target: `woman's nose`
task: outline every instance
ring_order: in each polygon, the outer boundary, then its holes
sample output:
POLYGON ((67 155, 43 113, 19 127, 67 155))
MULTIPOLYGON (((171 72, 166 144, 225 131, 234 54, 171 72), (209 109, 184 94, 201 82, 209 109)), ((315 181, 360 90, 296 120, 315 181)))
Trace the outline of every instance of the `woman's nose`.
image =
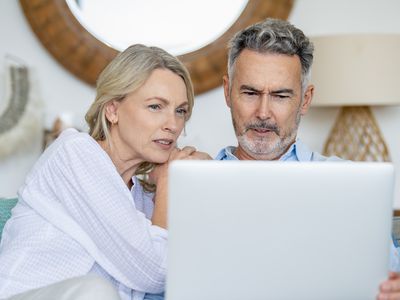
POLYGON ((176 114, 170 114, 165 122, 163 130, 168 131, 174 134, 176 133, 178 129, 178 125, 177 118, 175 115, 176 114))

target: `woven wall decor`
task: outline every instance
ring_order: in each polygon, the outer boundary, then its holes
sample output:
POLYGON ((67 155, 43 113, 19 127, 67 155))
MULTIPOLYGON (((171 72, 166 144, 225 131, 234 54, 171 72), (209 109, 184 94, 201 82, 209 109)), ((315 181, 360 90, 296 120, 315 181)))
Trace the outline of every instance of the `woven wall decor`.
POLYGON ((325 144, 323 153, 328 156, 335 155, 344 159, 356 161, 390 161, 389 152, 379 128, 370 108, 366 106, 350 107, 342 107, 328 138, 325 144))
POLYGON ((0 160, 1 160, 20 149, 27 148, 31 145, 32 141, 36 139, 41 139, 42 135, 42 125, 41 104, 32 96, 31 89, 31 84, 28 67, 15 58, 7 57, 7 87, 9 91, 7 99, 0 99, 5 103, 3 111, 0 111, 0 160))

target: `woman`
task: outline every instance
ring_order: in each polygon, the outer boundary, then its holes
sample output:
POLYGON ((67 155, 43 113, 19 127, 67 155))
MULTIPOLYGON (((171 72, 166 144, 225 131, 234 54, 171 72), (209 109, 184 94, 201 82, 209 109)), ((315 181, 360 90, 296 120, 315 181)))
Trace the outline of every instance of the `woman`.
POLYGON ((97 83, 97 97, 85 116, 90 129, 89 135, 72 129, 66 130, 44 153, 36 164, 18 193, 19 201, 4 230, 0 252, 0 299, 28 291, 12 299, 29 299, 35 297, 42 299, 113 299, 119 299, 115 291, 124 299, 141 299, 151 297, 148 293, 161 293, 164 288, 167 233, 166 228, 166 167, 161 167, 154 178, 157 188, 153 195, 154 185, 145 177, 155 164, 162 164, 174 159, 208 158, 205 154, 197 153, 194 148, 175 149, 177 139, 191 114, 193 103, 193 88, 186 68, 176 58, 159 48, 134 45, 118 55, 102 72, 97 83))

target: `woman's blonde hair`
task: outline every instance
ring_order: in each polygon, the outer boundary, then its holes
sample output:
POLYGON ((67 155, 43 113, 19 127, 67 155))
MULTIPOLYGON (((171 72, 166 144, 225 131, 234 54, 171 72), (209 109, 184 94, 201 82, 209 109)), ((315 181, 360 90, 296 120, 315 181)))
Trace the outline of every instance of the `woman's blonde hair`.
MULTIPOLYGON (((149 47, 139 44, 135 44, 118 54, 106 67, 101 73, 97 81, 96 88, 96 98, 86 114, 85 118, 89 128, 89 133, 95 140, 102 141, 110 141, 110 133, 109 131, 111 124, 106 117, 105 112, 106 105, 111 101, 121 101, 129 94, 134 92, 143 85, 145 81, 149 78, 153 71, 157 69, 168 69, 182 78, 186 86, 188 105, 187 121, 191 114, 194 103, 194 95, 193 88, 189 73, 185 66, 175 57, 164 50, 157 47, 149 47)), ((146 179, 146 175, 155 165, 148 162, 143 162, 136 171, 134 175, 142 175, 142 183, 145 189, 149 191, 154 191, 155 187, 148 183, 146 179)))

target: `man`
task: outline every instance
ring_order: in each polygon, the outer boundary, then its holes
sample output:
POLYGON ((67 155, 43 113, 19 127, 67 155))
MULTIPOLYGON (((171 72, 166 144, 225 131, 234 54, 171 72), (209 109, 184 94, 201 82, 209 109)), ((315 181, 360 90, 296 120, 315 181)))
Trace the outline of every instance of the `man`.
MULTIPOLYGON (((237 147, 226 147, 219 152, 216 159, 221 160, 270 160, 293 161, 317 161, 340 160, 336 157, 325 157, 316 152, 310 151, 296 136, 301 117, 308 111, 313 97, 314 86, 309 83, 313 54, 313 45, 303 32, 286 21, 267 19, 266 21, 253 25, 235 35, 229 44, 228 65, 228 75, 223 78, 224 91, 226 102, 231 111, 233 124, 238 143, 237 147)), ((400 276, 396 273, 389 273, 389 279, 381 284, 378 299, 400 299, 400 276)), ((392 247, 391 265, 393 270, 399 267, 397 251, 392 247)))

